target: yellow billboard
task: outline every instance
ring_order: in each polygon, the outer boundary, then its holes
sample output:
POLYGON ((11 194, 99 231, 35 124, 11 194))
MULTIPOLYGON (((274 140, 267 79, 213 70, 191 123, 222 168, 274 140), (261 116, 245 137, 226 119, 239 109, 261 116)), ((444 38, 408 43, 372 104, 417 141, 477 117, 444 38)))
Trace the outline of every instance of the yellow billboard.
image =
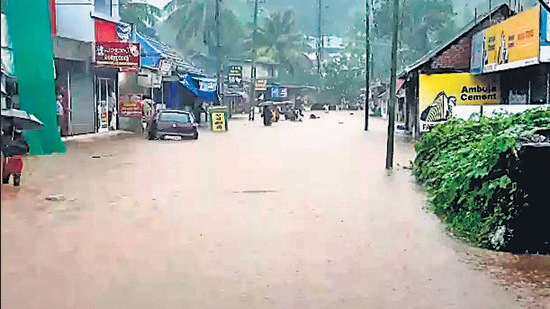
POLYGON ((428 131, 436 124, 445 122, 455 116, 453 109, 458 105, 472 105, 495 104, 500 103, 500 85, 498 77, 494 76, 479 76, 468 73, 453 73, 449 74, 421 74, 419 82, 419 106, 420 128, 422 132, 428 131))
POLYGON ((482 71, 486 73, 527 66, 539 63, 540 12, 540 6, 536 6, 488 28, 484 32, 483 55, 483 67, 482 71))

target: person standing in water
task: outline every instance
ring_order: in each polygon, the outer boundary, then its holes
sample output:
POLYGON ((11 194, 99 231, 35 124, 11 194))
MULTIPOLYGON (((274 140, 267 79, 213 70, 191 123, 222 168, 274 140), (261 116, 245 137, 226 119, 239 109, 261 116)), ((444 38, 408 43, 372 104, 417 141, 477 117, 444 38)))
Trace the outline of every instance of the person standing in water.
POLYGON ((17 187, 20 186, 23 164, 23 156, 29 153, 30 149, 29 145, 24 137, 22 129, 21 131, 12 126, 8 129, 2 131, 2 152, 3 156, 2 161, 2 184, 8 184, 12 175, 13 177, 13 185, 17 187))
POLYGON ((272 123, 273 114, 272 113, 269 107, 269 106, 264 105, 263 108, 263 112, 262 114, 264 126, 270 126, 272 123))

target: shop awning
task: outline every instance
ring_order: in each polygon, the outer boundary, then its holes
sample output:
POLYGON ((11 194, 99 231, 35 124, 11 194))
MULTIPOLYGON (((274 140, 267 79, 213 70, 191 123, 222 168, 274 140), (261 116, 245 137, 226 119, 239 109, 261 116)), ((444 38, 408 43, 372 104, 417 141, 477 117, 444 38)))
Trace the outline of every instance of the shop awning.
POLYGON ((158 69, 161 59, 166 59, 170 61, 172 65, 176 67, 177 69, 192 73, 199 73, 202 71, 186 60, 177 52, 169 46, 154 39, 146 36, 138 32, 136 35, 136 42, 140 43, 142 52, 141 59, 141 63, 142 67, 150 69, 158 69))
POLYGON ((203 100, 206 101, 212 102, 217 100, 217 83, 216 79, 207 77, 202 75, 188 74, 184 74, 181 78, 180 83, 190 91, 197 96, 203 100))
POLYGON ((396 90, 396 94, 400 91, 404 84, 405 83, 405 79, 397 79, 396 90))

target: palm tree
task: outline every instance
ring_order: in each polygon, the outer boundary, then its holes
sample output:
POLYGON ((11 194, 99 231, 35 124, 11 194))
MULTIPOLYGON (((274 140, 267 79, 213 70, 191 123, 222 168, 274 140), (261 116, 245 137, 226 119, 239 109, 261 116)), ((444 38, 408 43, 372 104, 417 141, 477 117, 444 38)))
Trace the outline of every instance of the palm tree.
POLYGON ((177 45, 187 51, 199 52, 207 54, 211 52, 211 47, 215 46, 215 0, 172 0, 162 9, 169 15, 165 22, 171 29, 173 34, 175 34, 174 38, 177 45))
POLYGON ((152 37, 156 37, 156 27, 159 20, 162 16, 162 10, 154 6, 144 2, 136 2, 129 0, 120 0, 120 15, 122 20, 129 23, 133 24, 140 32, 152 37))
POLYGON ((306 43, 305 35, 295 32, 296 19, 294 11, 289 10, 284 12, 273 12, 265 19, 263 24, 258 30, 256 35, 255 46, 252 46, 252 40, 249 39, 248 43, 257 50, 257 61, 265 60, 278 62, 289 74, 294 75, 297 68, 302 68, 311 67, 312 63, 305 55, 311 48, 306 43))
MULTIPOLYGON (((166 34, 166 40, 171 38, 174 44, 187 53, 197 57, 208 58, 212 59, 217 53, 216 26, 215 14, 216 0, 172 0, 162 9, 169 15, 164 24, 167 29, 166 34)), ((220 19, 221 27, 220 32, 221 42, 220 54, 223 56, 236 56, 243 52, 244 47, 241 43, 245 36, 243 26, 234 12, 221 2, 220 15, 220 19)))

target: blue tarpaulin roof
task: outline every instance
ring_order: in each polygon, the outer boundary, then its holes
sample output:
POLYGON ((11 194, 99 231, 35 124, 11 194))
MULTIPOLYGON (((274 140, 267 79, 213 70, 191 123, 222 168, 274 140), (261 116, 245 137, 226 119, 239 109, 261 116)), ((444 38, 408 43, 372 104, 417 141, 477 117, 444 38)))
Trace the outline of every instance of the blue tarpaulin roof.
POLYGON ((179 53, 167 45, 138 32, 136 35, 136 42, 140 43, 142 52, 141 53, 141 66, 152 69, 158 69, 159 63, 162 58, 167 59, 171 61, 173 65, 186 72, 199 73, 202 71, 184 59, 179 53))
POLYGON ((216 79, 207 77, 207 76, 195 74, 185 74, 181 76, 180 83, 194 94, 200 98, 205 101, 216 101, 217 97, 217 83, 216 79))

